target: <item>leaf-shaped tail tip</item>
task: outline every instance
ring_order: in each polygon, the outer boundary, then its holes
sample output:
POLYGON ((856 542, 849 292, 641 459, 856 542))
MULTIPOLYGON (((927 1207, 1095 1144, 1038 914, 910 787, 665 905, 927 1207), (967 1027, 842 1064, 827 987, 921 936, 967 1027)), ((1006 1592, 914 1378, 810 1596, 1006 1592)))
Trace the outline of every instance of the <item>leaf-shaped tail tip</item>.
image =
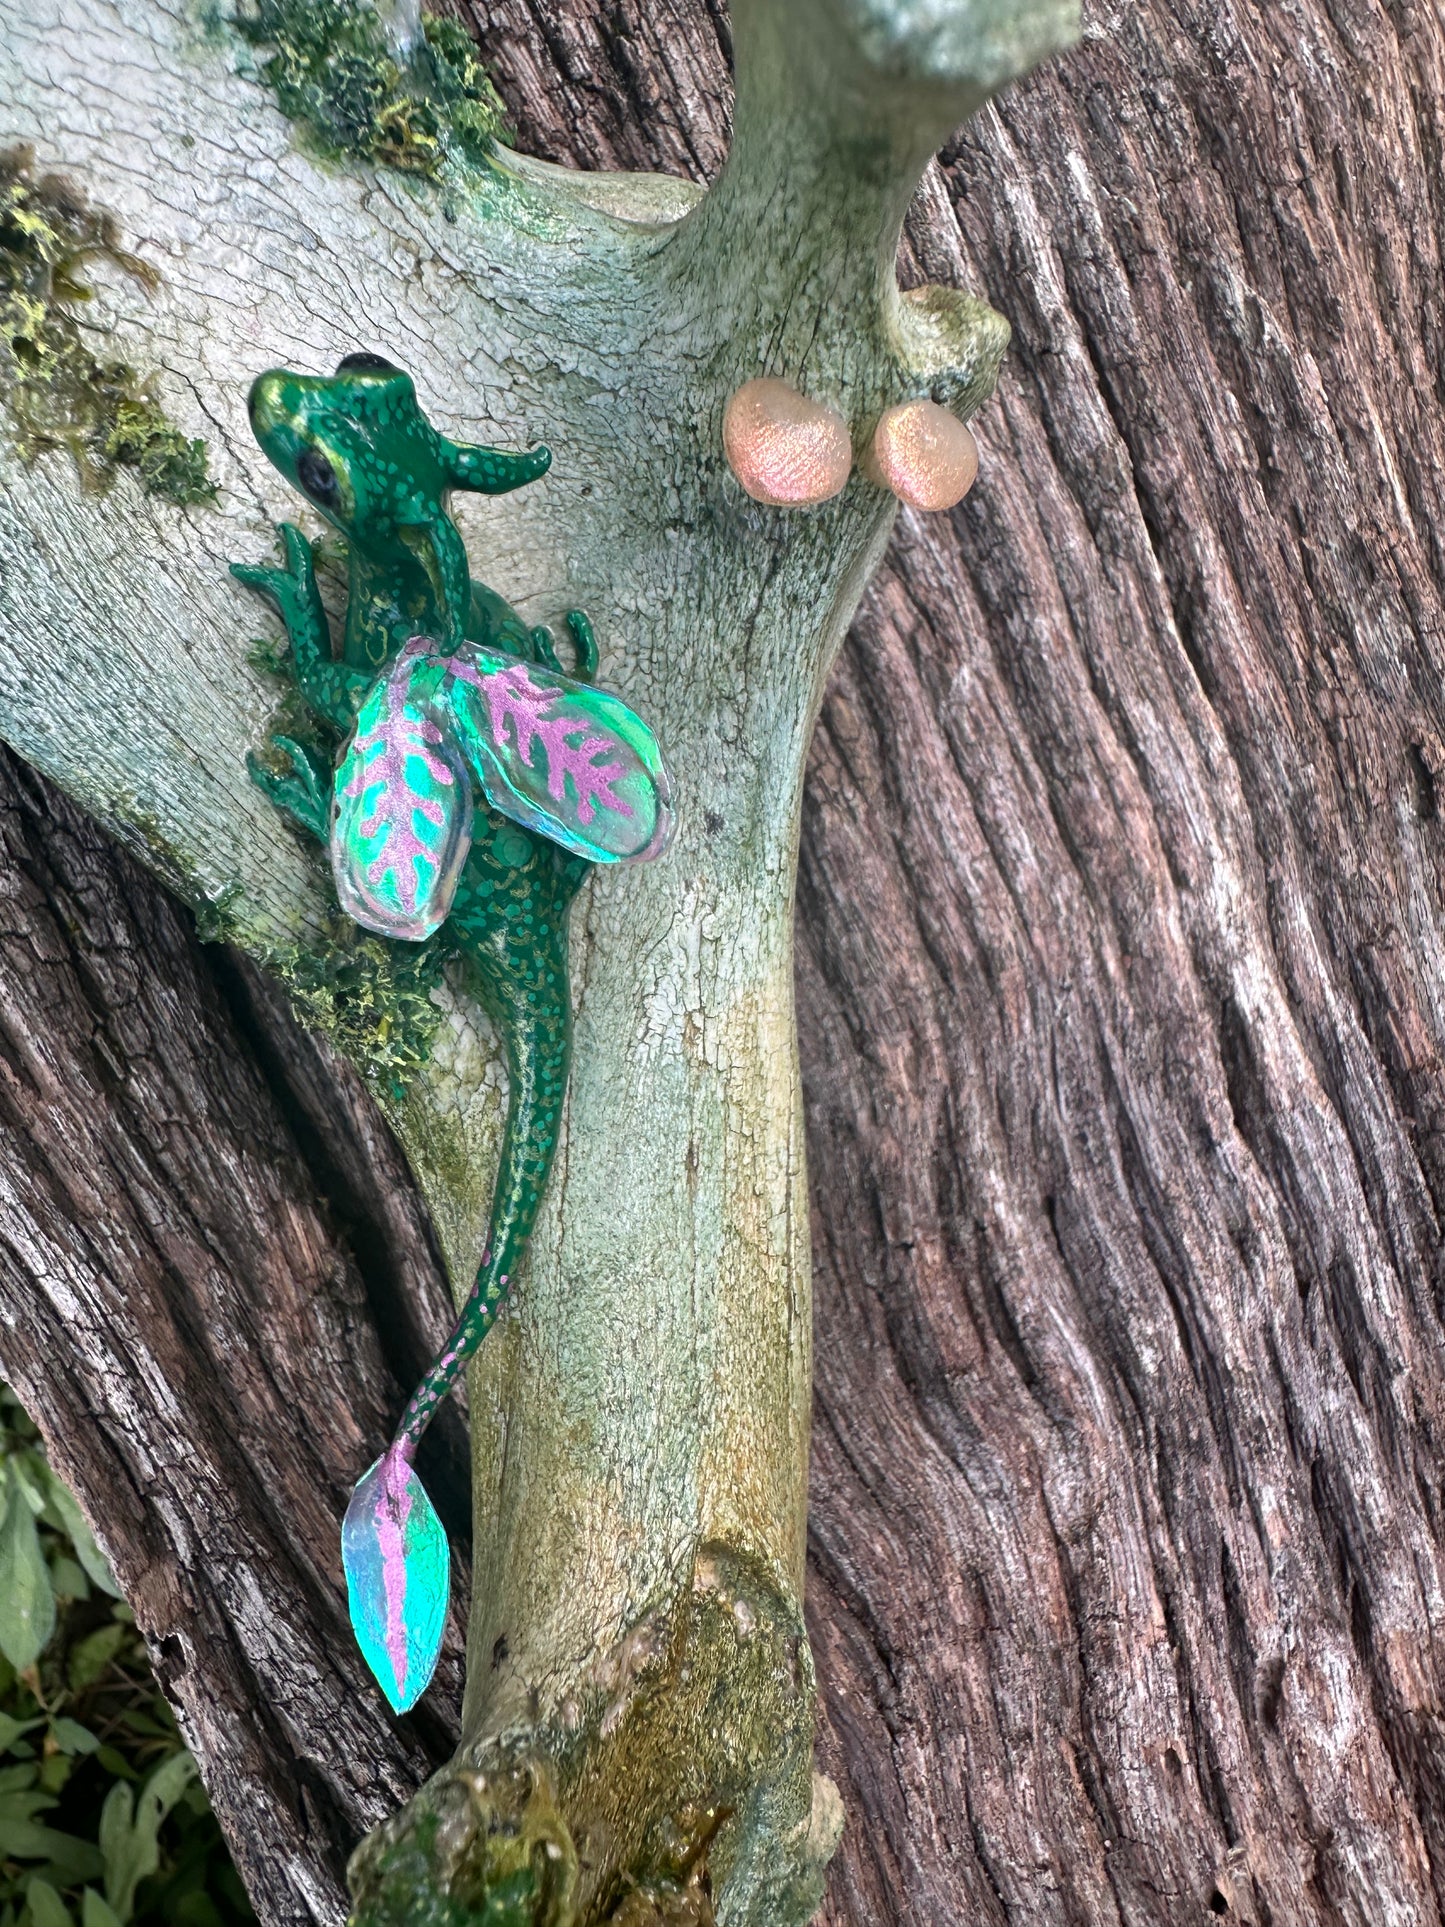
POLYGON ((395 1447, 375 1463, 356 1485, 342 1527, 342 1546, 352 1624, 363 1655, 395 1712, 406 1712, 417 1702, 432 1678, 440 1649, 449 1599, 449 1549, 444 1529, 417 1475, 395 1447))

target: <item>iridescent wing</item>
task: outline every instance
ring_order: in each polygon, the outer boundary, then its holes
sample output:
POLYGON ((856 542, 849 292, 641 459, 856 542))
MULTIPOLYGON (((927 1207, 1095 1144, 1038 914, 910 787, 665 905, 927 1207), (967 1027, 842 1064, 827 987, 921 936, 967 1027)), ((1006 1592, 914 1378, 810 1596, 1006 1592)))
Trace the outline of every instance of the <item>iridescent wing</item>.
POLYGON ((418 1477, 395 1446, 357 1482, 343 1523, 342 1545, 351 1620, 363 1655, 393 1708, 402 1714, 417 1702, 433 1675, 442 1640, 450 1588, 449 1549, 444 1529, 418 1477))
POLYGON ((334 779, 330 841, 331 863, 342 910, 363 927, 389 937, 421 942, 432 934, 448 915, 471 840, 472 796, 466 765, 438 721, 434 699, 446 672, 423 639, 414 638, 367 695, 334 779))
POLYGON ((454 736, 486 798, 499 812, 578 855, 596 862, 644 861, 661 853, 672 829, 671 790, 655 736, 639 717, 618 699, 584 683, 503 652, 468 644, 448 659, 446 693, 454 736))

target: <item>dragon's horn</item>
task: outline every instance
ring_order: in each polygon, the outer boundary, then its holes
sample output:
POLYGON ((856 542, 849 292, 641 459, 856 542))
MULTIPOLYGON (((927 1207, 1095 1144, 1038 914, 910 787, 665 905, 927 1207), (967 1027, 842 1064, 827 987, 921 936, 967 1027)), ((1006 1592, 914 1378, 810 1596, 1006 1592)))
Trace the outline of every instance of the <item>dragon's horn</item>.
POLYGON ((551 463, 551 452, 544 444, 525 451, 511 451, 464 443, 455 443, 442 439, 442 457, 452 486, 489 494, 502 494, 531 482, 545 474, 551 463))

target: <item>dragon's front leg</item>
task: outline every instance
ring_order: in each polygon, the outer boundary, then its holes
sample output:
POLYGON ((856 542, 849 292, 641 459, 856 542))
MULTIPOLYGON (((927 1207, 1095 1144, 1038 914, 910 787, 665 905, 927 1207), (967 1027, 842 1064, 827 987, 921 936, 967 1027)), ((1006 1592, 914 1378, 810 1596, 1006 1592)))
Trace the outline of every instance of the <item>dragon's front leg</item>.
POLYGON ((330 630, 316 581, 311 544, 296 526, 285 522, 279 526, 286 566, 278 568, 238 563, 231 564, 231 575, 272 603, 282 617, 290 641, 296 683, 313 711, 343 733, 349 731, 372 677, 333 659, 330 630))
MULTIPOLYGON (((332 659, 330 630, 316 583, 311 545, 295 525, 281 524, 280 531, 286 566, 279 568, 233 563, 231 574, 271 602, 283 619, 291 646, 293 677, 310 707, 322 719, 343 731, 348 730, 370 679, 332 659)), ((285 734, 272 735, 269 746, 282 766, 277 767, 252 753, 247 759, 248 772, 277 808, 322 842, 327 840, 330 809, 331 775, 328 760, 315 747, 285 734)))

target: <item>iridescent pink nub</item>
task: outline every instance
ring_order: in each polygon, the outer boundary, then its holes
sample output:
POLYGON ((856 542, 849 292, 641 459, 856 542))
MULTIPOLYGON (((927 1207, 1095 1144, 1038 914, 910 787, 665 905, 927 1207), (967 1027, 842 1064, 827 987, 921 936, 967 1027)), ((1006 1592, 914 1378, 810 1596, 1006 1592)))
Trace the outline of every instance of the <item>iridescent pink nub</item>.
POLYGON ((846 484, 852 464, 851 440, 847 424, 832 407, 806 397, 784 380, 759 377, 742 385, 728 401, 723 424, 724 451, 730 467, 746 493, 767 505, 799 507, 821 503, 838 494, 846 484))

